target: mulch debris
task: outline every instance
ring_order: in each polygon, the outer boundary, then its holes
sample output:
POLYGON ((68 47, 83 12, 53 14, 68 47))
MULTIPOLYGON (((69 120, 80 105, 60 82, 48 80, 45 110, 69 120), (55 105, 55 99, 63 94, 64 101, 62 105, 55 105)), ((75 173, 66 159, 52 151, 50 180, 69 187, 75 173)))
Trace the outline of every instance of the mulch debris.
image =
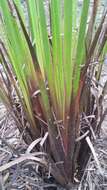
MULTIPOLYGON (((0 190, 54 190, 63 190, 65 189, 59 186, 59 185, 55 183, 54 179, 51 177, 49 178, 45 176, 41 176, 39 172, 40 171, 37 171, 38 164, 34 161, 25 160, 26 161, 16 164, 2 172, 0 172, 0 190)), ((19 158, 20 155, 24 155, 28 147, 23 140, 10 113, 7 113, 6 109, 5 108, 1 103, 0 105, 0 166, 15 160, 15 159, 19 158)), ((99 138, 95 141, 94 146, 98 159, 102 168, 103 173, 101 174, 93 157, 94 156, 91 156, 86 169, 84 173, 84 175, 79 185, 78 190, 106 190, 107 188, 107 128, 104 120, 101 132, 99 138)))

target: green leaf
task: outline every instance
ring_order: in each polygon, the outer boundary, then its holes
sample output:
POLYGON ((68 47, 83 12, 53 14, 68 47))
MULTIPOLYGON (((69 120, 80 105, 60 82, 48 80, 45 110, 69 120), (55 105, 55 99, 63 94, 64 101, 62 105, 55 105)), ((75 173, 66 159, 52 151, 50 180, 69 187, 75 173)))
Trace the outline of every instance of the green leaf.
POLYGON ((83 3, 83 5, 81 17, 79 30, 78 39, 76 54, 75 67, 74 82, 73 89, 74 87, 74 95, 76 95, 78 89, 80 77, 81 66, 84 64, 86 54, 85 45, 86 34, 87 24, 88 15, 90 0, 84 0, 83 3))

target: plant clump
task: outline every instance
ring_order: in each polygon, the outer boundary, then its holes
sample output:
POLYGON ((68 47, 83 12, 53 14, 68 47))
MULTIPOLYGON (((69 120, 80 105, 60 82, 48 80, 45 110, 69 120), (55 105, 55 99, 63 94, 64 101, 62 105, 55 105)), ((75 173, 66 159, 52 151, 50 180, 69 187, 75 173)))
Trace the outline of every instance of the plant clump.
POLYGON ((46 154, 41 155, 44 160, 44 156, 47 162, 43 162, 46 169, 50 168, 50 172, 53 176, 61 185, 66 186, 76 182, 76 179, 80 180, 90 155, 90 149, 88 144, 86 141, 86 137, 93 140, 95 135, 100 129, 104 114, 102 107, 102 102, 105 95, 106 83, 99 96, 98 94, 100 76, 103 62, 107 49, 107 9, 103 12, 98 24, 96 20, 99 1, 97 0, 93 0, 93 5, 90 12, 90 0, 84 0, 82 4, 81 16, 78 18, 78 0, 64 0, 64 7, 61 0, 49 0, 48 8, 49 18, 49 30, 47 27, 47 16, 44 7, 44 2, 41 0, 33 0, 25 1, 27 8, 28 23, 26 23, 26 19, 22 8, 20 0, 0 0, 0 24, 1 28, 0 43, 0 64, 3 71, 2 73, 0 69, 0 96, 6 107, 10 111, 17 123, 18 128, 23 135, 24 140, 29 144, 35 142, 33 147, 37 151, 41 151, 46 154))

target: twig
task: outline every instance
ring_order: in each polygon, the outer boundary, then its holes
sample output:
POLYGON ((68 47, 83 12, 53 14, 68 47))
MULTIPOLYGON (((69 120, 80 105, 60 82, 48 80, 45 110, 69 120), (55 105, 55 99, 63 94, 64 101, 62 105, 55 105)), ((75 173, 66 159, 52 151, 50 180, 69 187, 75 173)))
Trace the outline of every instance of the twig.
POLYGON ((39 143, 41 143, 39 142, 43 139, 41 138, 39 138, 37 139, 30 144, 26 151, 26 154, 29 154, 35 146, 39 143))
POLYGON ((40 145, 42 148, 49 134, 47 133, 49 132, 46 132, 40 143, 40 145))
POLYGON ((34 156, 43 155, 45 154, 41 152, 39 152, 37 153, 33 154, 35 153, 31 154, 26 154, 14 160, 9 162, 10 163, 3 164, 5 165, 0 166, 0 172, 4 172, 3 171, 8 169, 13 166, 22 162, 26 160, 32 160, 36 161, 36 162, 46 166, 47 164, 45 160, 41 158, 37 157, 34 156))
POLYGON ((89 146, 95 160, 99 170, 102 175, 103 173, 103 172, 100 164, 98 159, 94 148, 88 135, 86 138, 87 143, 89 146))
POLYGON ((80 141, 85 137, 88 135, 89 131, 90 130, 87 131, 82 135, 75 140, 76 142, 80 141))

